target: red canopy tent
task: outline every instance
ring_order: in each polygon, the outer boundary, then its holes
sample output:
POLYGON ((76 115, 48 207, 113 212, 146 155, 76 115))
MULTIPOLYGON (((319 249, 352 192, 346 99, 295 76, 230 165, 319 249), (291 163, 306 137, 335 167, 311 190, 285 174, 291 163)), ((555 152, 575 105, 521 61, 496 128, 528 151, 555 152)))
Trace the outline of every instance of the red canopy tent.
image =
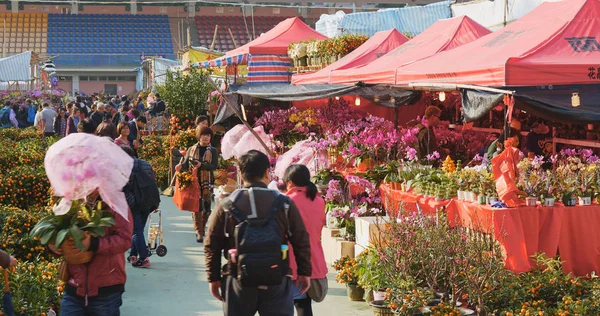
POLYGON ((309 40, 311 39, 322 40, 328 38, 308 26, 299 17, 292 17, 281 22, 272 29, 254 40, 236 49, 227 52, 226 56, 233 56, 241 54, 262 54, 283 55, 287 55, 287 50, 290 43, 309 40))
POLYGON ((336 62, 316 72, 307 74, 295 74, 292 78, 292 84, 329 84, 331 72, 335 71, 359 67, 369 63, 373 61, 408 41, 408 38, 395 29, 386 31, 382 31, 377 33, 362 45, 352 52, 336 62))
POLYGON ((459 17, 439 20, 432 25, 419 35, 394 50, 374 61, 361 67, 339 71, 332 72, 330 83, 355 83, 359 81, 363 81, 369 83, 378 83, 395 84, 395 78, 397 69, 403 66, 428 57, 443 51, 450 50, 475 40, 491 32, 468 17, 463 16, 459 17))
POLYGON ((504 28, 471 43, 450 51, 442 53, 402 68, 396 75, 396 84, 407 84, 413 82, 466 84, 489 86, 528 86, 584 84, 597 83, 600 78, 596 69, 600 64, 600 45, 596 37, 600 32, 600 0, 567 0, 558 2, 545 2, 525 16, 504 28))

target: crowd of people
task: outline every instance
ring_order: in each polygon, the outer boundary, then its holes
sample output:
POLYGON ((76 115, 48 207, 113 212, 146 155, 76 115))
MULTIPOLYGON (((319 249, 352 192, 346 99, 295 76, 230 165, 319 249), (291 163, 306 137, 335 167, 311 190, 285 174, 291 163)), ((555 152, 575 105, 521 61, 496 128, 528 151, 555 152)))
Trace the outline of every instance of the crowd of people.
MULTIPOLYGON (((213 196, 214 172, 218 165, 220 142, 205 116, 199 116, 196 120, 197 143, 187 149, 186 154, 175 168, 179 172, 188 171, 197 174, 199 209, 191 211, 197 243, 204 243, 210 290, 214 297, 223 301, 224 315, 294 315, 294 306, 299 316, 312 316, 311 301, 318 297, 322 300, 327 288, 327 269, 320 240, 320 230, 325 224, 325 203, 319 195, 305 165, 291 165, 283 178, 286 187, 279 190, 268 189, 271 179, 269 158, 261 152, 251 150, 240 159, 238 168, 245 186, 216 204, 213 196), (247 224, 244 234, 238 228, 253 220, 268 221, 268 225, 247 224), (224 255, 228 262, 222 266, 221 259, 224 255)), ((110 275, 103 274, 103 270, 82 275, 80 265, 68 264, 69 277, 60 315, 119 315, 125 283, 125 262, 137 268, 151 267, 144 231, 149 215, 159 207, 160 199, 154 171, 146 161, 137 158, 136 151, 142 143, 141 132, 147 122, 146 116, 161 115, 167 107, 157 94, 156 101, 150 109, 146 109, 142 99, 131 100, 125 96, 102 102, 98 96, 78 97, 74 101, 56 106, 44 102, 39 108, 28 99, 25 107, 6 102, 0 112, 2 127, 26 127, 35 126, 41 130, 44 136, 61 136, 67 140, 82 133, 93 136, 90 141, 99 142, 108 140, 134 160, 129 181, 122 189, 127 203, 129 218, 116 220, 116 225, 103 237, 85 236, 83 243, 86 250, 96 253, 86 266, 94 266, 109 260, 114 263, 110 275)), ((94 201, 103 199, 103 188, 98 187, 87 199, 94 201)), ((0 266, 14 264, 14 259, 0 252, 0 266)), ((61 249, 49 247, 57 255, 61 255, 61 249)), ((117 210, 107 209, 119 217, 117 210)))
POLYGON ((128 139, 134 149, 139 146, 139 129, 144 127, 147 122, 147 116, 162 116, 166 110, 166 105, 159 94, 155 94, 155 101, 147 108, 142 97, 138 97, 134 100, 125 95, 121 97, 113 96, 104 96, 96 94, 91 96, 77 96, 73 101, 63 104, 61 102, 36 104, 30 99, 26 99, 24 103, 20 103, 9 100, 0 105, 0 128, 26 128, 35 126, 41 130, 45 136, 59 136, 63 137, 73 133, 81 132, 100 135, 117 139, 120 135, 117 131, 117 125, 124 122, 129 124, 130 128, 128 139))

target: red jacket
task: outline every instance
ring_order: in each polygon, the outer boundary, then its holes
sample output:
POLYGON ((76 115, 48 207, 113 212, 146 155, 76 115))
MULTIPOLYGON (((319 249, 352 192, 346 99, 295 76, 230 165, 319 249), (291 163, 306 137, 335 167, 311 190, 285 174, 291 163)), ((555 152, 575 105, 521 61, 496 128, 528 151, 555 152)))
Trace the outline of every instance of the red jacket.
POLYGON ((115 216, 115 225, 107 229, 106 235, 96 240, 92 239, 90 249, 95 251, 92 261, 86 264, 72 265, 68 265, 69 281, 66 283, 76 289, 76 295, 83 297, 93 297, 99 295, 99 288, 101 293, 103 288, 112 292, 122 292, 126 281, 125 260, 124 254, 131 246, 133 227, 131 213, 129 213, 129 222, 121 216, 109 209, 115 216))

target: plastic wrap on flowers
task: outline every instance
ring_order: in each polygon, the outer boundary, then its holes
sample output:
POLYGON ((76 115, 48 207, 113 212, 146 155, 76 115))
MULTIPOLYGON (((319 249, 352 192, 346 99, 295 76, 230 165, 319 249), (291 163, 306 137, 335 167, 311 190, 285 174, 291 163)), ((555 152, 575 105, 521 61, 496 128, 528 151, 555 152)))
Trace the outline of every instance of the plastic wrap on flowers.
POLYGON ((122 188, 127 184, 133 165, 133 159, 117 145, 105 138, 83 133, 74 133, 60 140, 49 148, 45 157, 44 165, 53 190, 54 195, 62 197, 61 203, 54 208, 55 214, 60 215, 67 213, 71 205, 71 201, 85 198, 97 189, 103 201, 116 212, 128 220, 128 206, 122 188))
MULTIPOLYGON (((267 155, 269 155, 268 151, 264 148, 260 142, 248 129, 243 135, 235 145, 233 149, 234 157, 238 159, 247 152, 251 150, 256 150, 264 153, 267 155)), ((254 128, 254 130, 267 146, 269 148, 272 150, 276 147, 272 139, 269 135, 265 133, 263 126, 259 126, 254 128)), ((224 147, 224 145, 221 146, 224 147)))
POLYGON ((234 149, 237 144, 244 134, 249 131, 247 127, 242 124, 238 124, 226 133, 224 135, 222 141, 221 148, 222 154, 222 158, 226 160, 230 159, 236 156, 234 149))
POLYGON ((311 177, 315 175, 318 171, 319 167, 323 167, 323 164, 327 163, 327 157, 324 155, 318 155, 313 146, 313 142, 308 140, 305 140, 298 142, 288 151, 279 157, 275 169, 275 175, 282 179, 286 169, 293 164, 302 164, 308 167, 308 168, 311 173, 311 177))

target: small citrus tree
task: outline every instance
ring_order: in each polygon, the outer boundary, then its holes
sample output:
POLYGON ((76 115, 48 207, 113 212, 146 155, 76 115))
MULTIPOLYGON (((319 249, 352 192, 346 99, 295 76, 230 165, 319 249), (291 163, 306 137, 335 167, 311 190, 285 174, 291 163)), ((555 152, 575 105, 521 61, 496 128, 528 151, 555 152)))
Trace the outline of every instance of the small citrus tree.
POLYGON ((157 87, 157 91, 168 105, 171 114, 180 119, 195 119, 196 116, 206 114, 208 107, 208 99, 210 92, 214 90, 209 77, 209 71, 202 69, 191 68, 188 73, 176 72, 167 72, 165 84, 157 87))

